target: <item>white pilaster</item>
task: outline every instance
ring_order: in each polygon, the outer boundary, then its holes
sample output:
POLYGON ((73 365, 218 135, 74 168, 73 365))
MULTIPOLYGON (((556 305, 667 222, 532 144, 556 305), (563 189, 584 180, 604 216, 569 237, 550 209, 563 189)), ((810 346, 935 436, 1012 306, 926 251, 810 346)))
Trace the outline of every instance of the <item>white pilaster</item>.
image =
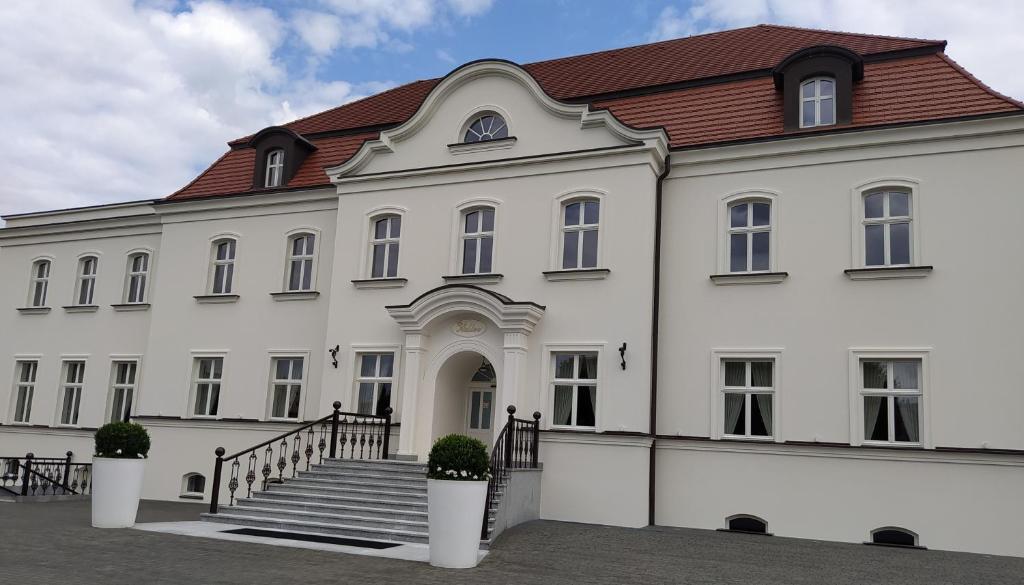
POLYGON ((421 358, 424 351, 423 345, 424 337, 420 332, 407 332, 403 352, 403 362, 404 373, 402 379, 401 404, 401 421, 398 452, 400 458, 416 458, 415 441, 416 419, 418 415, 417 404, 419 389, 419 383, 422 376, 421 367, 421 358))
POLYGON ((523 405, 518 403, 523 401, 525 394, 522 390, 522 385, 526 375, 526 367, 528 334, 521 330, 506 330, 504 333, 502 375, 501 383, 498 387, 497 403, 501 408, 495 414, 494 432, 496 440, 498 434, 504 426, 504 421, 507 416, 507 406, 514 405, 518 408, 517 415, 522 419, 523 405))

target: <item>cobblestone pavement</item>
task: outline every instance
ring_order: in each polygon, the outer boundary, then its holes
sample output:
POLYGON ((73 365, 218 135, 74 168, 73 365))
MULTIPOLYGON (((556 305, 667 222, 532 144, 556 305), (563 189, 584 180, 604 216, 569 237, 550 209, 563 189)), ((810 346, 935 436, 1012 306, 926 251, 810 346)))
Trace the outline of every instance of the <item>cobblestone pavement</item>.
MULTIPOLYGON (((600 584, 614 585, 671 583, 784 585, 800 584, 999 585, 1024 583, 1024 559, 932 551, 920 551, 671 528, 628 529, 542 521, 526 524, 505 532, 479 568, 461 571, 440 570, 420 563, 130 530, 102 530, 90 528, 88 501, 30 504, 0 504, 0 584, 58 585, 73 584, 189 585, 228 584, 452 584, 600 584)), ((141 506, 138 522, 195 520, 203 505, 146 501, 141 506)))

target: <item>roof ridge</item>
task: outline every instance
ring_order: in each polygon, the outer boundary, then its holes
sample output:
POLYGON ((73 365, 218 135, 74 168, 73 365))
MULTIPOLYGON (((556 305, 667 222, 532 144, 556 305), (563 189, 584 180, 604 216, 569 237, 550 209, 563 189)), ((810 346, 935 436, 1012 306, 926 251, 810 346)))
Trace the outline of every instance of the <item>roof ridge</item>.
POLYGON ((1014 98, 997 91, 979 79, 958 63, 943 52, 939 52, 938 56, 955 70, 986 92, 1015 106, 1024 109, 1024 103, 1014 98))
MULTIPOLYGON (((928 39, 916 37, 910 37, 891 35, 882 35, 821 28, 803 27, 770 23, 762 23, 749 28, 772 28, 793 30, 811 32, 820 32, 845 35, 864 38, 870 38, 896 40, 913 41, 932 44, 945 44, 948 42, 943 39, 928 39)), ((732 29, 735 30, 743 30, 741 29, 732 29)))

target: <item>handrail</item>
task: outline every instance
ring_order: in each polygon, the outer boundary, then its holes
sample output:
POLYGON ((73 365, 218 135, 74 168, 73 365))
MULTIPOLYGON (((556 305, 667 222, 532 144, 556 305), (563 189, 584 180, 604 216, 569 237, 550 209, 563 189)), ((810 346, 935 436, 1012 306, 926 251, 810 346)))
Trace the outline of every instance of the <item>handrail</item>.
POLYGON ((22 496, 54 495, 79 495, 91 491, 91 463, 72 463, 73 452, 68 451, 65 458, 43 457, 36 457, 31 452, 22 457, 0 457, 3 468, 0 472, 0 484, 5 490, 22 496), (13 481, 14 491, 6 486, 13 481))
POLYGON ((377 459, 388 459, 392 418, 392 408, 386 407, 383 416, 367 414, 340 412, 341 403, 335 400, 331 414, 226 457, 224 447, 218 447, 215 451, 216 458, 214 468, 210 507, 210 513, 216 514, 218 510, 224 463, 231 460, 230 478, 227 485, 230 497, 229 506, 234 504, 236 491, 240 485, 241 457, 248 454, 246 474, 241 478, 246 484, 246 497, 251 497, 258 472, 262 477, 259 490, 265 490, 271 481, 283 481, 290 461, 291 469, 289 477, 294 478, 298 474, 301 461, 305 456, 305 472, 310 470, 314 453, 318 451, 318 463, 323 463, 325 450, 330 458, 377 459), (263 462, 260 467, 257 451, 264 448, 263 462), (278 478, 271 478, 275 466, 278 478))
POLYGON ((489 468, 490 474, 487 490, 481 534, 481 540, 487 540, 489 533, 489 512, 493 504, 498 487, 503 484, 508 475, 510 469, 538 469, 540 412, 533 412, 533 420, 515 419, 516 406, 510 404, 507 408, 508 416, 506 424, 499 433, 492 449, 489 468))

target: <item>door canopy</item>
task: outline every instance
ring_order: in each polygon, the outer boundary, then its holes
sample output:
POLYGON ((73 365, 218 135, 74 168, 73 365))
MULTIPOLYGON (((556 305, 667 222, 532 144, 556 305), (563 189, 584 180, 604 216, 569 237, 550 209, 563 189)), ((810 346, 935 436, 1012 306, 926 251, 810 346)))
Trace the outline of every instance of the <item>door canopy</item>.
POLYGON ((420 333, 435 320, 462 313, 474 313, 487 318, 503 331, 530 334, 544 313, 545 307, 536 303, 527 301, 515 301, 501 294, 474 285, 454 284, 439 287, 424 293, 408 304, 387 306, 386 309, 402 330, 411 333, 420 333))

